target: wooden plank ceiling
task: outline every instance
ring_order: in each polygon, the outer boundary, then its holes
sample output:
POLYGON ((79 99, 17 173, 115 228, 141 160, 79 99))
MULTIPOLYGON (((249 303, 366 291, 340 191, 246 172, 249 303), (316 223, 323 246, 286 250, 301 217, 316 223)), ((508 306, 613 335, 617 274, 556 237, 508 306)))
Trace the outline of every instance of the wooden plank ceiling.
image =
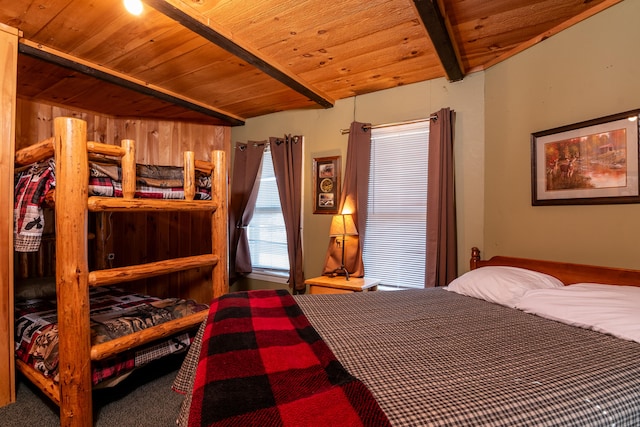
POLYGON ((20 29, 18 92, 20 97, 82 109, 118 117, 167 119, 226 125, 242 125, 245 119, 279 111, 309 108, 329 108, 339 99, 440 77, 456 81, 473 72, 483 70, 622 0, 144 0, 144 11, 139 17, 128 14, 120 0, 0 0, 0 23, 20 29))

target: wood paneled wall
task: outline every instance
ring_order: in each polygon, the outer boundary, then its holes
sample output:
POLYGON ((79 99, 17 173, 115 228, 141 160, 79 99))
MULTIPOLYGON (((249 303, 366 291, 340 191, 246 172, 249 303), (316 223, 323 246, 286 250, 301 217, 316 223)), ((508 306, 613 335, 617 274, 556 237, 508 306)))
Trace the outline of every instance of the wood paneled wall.
MULTIPOLYGON (((61 116, 80 117, 88 123, 88 139, 96 141, 119 145, 121 139, 134 139, 136 143, 136 162, 147 164, 181 166, 183 161, 182 153, 186 150, 194 151, 197 159, 210 160, 211 150, 224 149, 230 159, 230 128, 226 127, 175 122, 112 118, 62 107, 22 100, 17 101, 16 150, 51 136, 53 131, 53 118, 61 116)), ((211 252, 211 219, 207 213, 169 213, 111 213, 92 215, 89 227, 104 227, 104 240, 89 242, 90 249, 94 254, 96 267, 116 267, 211 252), (105 249, 96 252, 96 247, 105 249)), ((209 303, 211 296, 211 268, 193 270, 132 283, 128 288, 164 297, 179 296, 209 303)))

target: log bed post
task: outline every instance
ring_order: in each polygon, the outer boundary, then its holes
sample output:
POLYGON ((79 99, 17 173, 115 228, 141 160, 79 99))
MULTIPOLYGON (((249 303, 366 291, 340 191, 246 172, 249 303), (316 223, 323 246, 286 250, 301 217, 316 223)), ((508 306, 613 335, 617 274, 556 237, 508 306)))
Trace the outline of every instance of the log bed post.
POLYGON ((183 155, 184 160, 183 177, 184 198, 190 201, 194 200, 195 194, 195 153, 192 151, 185 151, 183 155))
POLYGON ((478 268, 478 262, 481 260, 480 251, 477 247, 473 247, 471 250, 470 267, 471 270, 478 268))
POLYGON ((56 248, 56 280, 58 311, 59 347, 60 422, 62 426, 92 426, 92 387, 90 363, 90 340, 87 231, 88 163, 86 132, 86 122, 79 119, 60 117, 54 120, 57 192, 56 209, 56 231, 58 236, 56 248))
POLYGON ((123 197, 126 199, 134 199, 136 188, 136 173, 135 144, 133 140, 129 139, 123 139, 121 142, 121 146, 124 152, 124 153, 121 159, 122 181, 122 185, 123 197))
POLYGON ((225 152, 221 150, 214 150, 211 155, 211 161, 214 166, 212 173, 212 190, 217 191, 213 196, 218 202, 218 206, 212 216, 212 253, 219 257, 217 264, 213 268, 212 276, 213 296, 214 298, 222 295, 228 293, 229 289, 228 278, 228 256, 227 249, 228 219, 227 215, 228 197, 228 177, 226 173, 226 159, 225 152))

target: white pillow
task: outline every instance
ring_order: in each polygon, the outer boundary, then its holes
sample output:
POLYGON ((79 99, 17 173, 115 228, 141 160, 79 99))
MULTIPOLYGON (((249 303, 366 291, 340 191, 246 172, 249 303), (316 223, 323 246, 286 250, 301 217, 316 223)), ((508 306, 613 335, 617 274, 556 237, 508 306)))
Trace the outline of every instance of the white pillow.
POLYGON ((522 268, 502 266, 486 266, 468 272, 453 280, 445 289, 464 295, 481 299, 514 308, 521 296, 531 289, 564 287, 564 285, 560 280, 550 275, 522 268))
POLYGON ((566 286, 560 289, 549 289, 531 290, 522 297, 516 308, 540 316, 572 325, 590 329, 640 343, 640 287, 633 286, 611 285, 587 283, 566 286))

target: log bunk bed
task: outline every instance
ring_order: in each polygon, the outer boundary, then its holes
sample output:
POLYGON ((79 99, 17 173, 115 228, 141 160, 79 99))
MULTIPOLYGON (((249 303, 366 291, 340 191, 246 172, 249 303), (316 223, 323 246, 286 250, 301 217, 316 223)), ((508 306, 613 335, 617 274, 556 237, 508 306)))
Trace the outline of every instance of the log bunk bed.
POLYGON ((90 290, 113 287, 114 285, 201 267, 212 268, 212 295, 216 297, 228 293, 227 250, 227 174, 225 152, 218 150, 211 152, 211 162, 194 160, 194 152, 184 152, 184 200, 146 199, 136 197, 136 170, 134 140, 123 140, 121 146, 87 141, 87 123, 77 118, 60 117, 54 120, 54 136, 17 152, 15 158, 16 168, 55 156, 55 272, 59 352, 59 382, 55 381, 21 360, 16 360, 16 367, 47 396, 60 407, 60 424, 67 426, 88 426, 93 424, 92 391, 92 363, 104 360, 119 354, 198 327, 206 316, 208 310, 201 310, 95 345, 91 345, 92 333, 90 319, 90 290), (88 212, 115 212, 173 211, 182 212, 206 211, 211 213, 212 253, 157 261, 126 267, 108 268, 90 271, 88 261, 88 212), (96 155, 119 159, 122 172, 122 197, 102 197, 89 195, 89 157, 96 155), (194 200, 196 168, 211 176, 211 200, 194 200))

